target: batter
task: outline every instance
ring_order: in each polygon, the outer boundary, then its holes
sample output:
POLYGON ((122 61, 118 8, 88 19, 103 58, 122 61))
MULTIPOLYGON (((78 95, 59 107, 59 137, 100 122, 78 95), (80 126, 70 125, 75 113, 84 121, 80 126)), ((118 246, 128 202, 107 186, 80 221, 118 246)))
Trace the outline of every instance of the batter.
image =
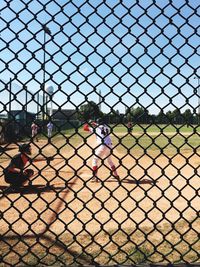
POLYGON ((119 179, 119 175, 118 174, 115 166, 112 160, 111 155, 112 147, 112 143, 110 135, 110 130, 108 126, 105 123, 101 117, 100 119, 99 119, 95 122, 91 122, 89 126, 89 124, 85 124, 83 127, 84 131, 89 131, 90 133, 94 133, 96 136, 96 144, 95 153, 92 162, 93 176, 93 180, 97 182, 99 182, 100 181, 97 175, 98 171, 98 164, 99 160, 103 160, 101 159, 105 156, 108 163, 115 178, 119 179))

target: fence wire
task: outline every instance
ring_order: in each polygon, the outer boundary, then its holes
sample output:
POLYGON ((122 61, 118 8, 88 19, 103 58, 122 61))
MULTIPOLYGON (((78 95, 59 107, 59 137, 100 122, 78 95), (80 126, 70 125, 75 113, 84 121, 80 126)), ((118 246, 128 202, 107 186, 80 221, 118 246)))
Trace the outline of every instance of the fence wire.
POLYGON ((149 0, 67 0, 2 0, 0 10, 0 147, 0 235, 0 266, 43 266, 88 265, 181 266, 199 266, 200 243, 199 238, 200 229, 199 212, 199 125, 200 121, 199 26, 200 0, 163 1, 149 0))

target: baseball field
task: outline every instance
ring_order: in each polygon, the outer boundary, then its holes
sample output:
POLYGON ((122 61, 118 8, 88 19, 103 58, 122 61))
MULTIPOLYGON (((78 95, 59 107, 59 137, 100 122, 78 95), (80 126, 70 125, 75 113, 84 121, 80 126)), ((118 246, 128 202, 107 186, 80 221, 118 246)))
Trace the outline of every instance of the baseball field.
MULTIPOLYGON (((1 238, 0 243, 0 253, 4 260, 17 266, 21 260, 26 264, 51 265, 55 263, 59 266, 64 264, 94 264, 109 265, 118 263, 125 264, 151 262, 194 262, 198 260, 198 252, 200 248, 199 234, 200 230, 199 209, 199 166, 200 162, 198 129, 194 127, 164 125, 154 126, 142 125, 133 127, 133 131, 129 135, 125 126, 119 125, 112 129, 111 135, 113 142, 113 160, 117 167, 120 177, 119 181, 112 176, 105 159, 102 159, 99 170, 99 177, 102 182, 96 183, 91 180, 92 176, 91 161, 95 146, 95 137, 84 132, 80 129, 66 131, 63 135, 55 134, 52 138, 51 143, 41 136, 33 146, 33 157, 48 156, 54 156, 54 160, 48 165, 45 161, 32 164, 35 174, 32 182, 33 186, 26 185, 18 192, 10 192, 1 175, 0 180, 0 208, 1 212, 0 229, 1 238)), ((8 165, 10 157, 17 153, 17 144, 10 144, 1 154, 0 163, 2 168, 8 165)))

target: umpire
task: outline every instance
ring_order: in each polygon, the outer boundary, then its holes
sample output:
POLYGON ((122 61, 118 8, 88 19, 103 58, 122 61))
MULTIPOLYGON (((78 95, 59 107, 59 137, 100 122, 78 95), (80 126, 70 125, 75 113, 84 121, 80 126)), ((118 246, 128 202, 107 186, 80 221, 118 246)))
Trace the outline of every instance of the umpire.
POLYGON ((54 159, 51 157, 44 158, 40 159, 35 159, 33 160, 28 156, 32 154, 31 144, 23 144, 19 146, 19 153, 12 158, 9 165, 4 169, 4 176, 6 183, 10 184, 13 188, 19 188, 27 181, 33 176, 34 172, 32 169, 26 169, 25 167, 28 162, 31 164, 34 161, 42 161, 46 160, 48 162, 54 159))

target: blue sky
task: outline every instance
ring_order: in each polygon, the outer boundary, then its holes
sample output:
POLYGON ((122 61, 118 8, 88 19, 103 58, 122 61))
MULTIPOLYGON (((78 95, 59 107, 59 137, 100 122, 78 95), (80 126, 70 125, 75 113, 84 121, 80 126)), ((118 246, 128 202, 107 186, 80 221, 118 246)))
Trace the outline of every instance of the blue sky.
MULTIPOLYGON (((103 112, 110 112, 111 107, 123 113, 127 107, 135 107, 139 104, 148 109, 150 113, 158 113, 162 107, 163 111, 172 110, 177 107, 183 111, 188 108, 196 110, 198 103, 198 97, 195 90, 198 86, 198 81, 194 76, 200 76, 199 68, 200 56, 200 28, 199 24, 200 6, 200 0, 138 0, 73 0, 69 1, 65 0, 50 1, 44 0, 1 0, 0 32, 0 81, 11 80, 20 86, 24 83, 32 93, 41 92, 41 85, 43 81, 43 73, 42 66, 44 58, 44 32, 41 25, 46 24, 51 31, 51 36, 46 33, 45 56, 45 84, 51 84, 54 88, 54 109, 61 105, 65 108, 73 108, 88 101, 98 102, 100 90, 104 101, 101 106, 103 112)), ((0 100, 5 104, 5 96, 4 83, 0 82, 0 100)), ((28 110, 33 110, 34 100, 28 104, 28 110)), ((16 97, 23 103, 23 92, 16 97)), ((13 101, 13 108, 17 102, 13 101)))

